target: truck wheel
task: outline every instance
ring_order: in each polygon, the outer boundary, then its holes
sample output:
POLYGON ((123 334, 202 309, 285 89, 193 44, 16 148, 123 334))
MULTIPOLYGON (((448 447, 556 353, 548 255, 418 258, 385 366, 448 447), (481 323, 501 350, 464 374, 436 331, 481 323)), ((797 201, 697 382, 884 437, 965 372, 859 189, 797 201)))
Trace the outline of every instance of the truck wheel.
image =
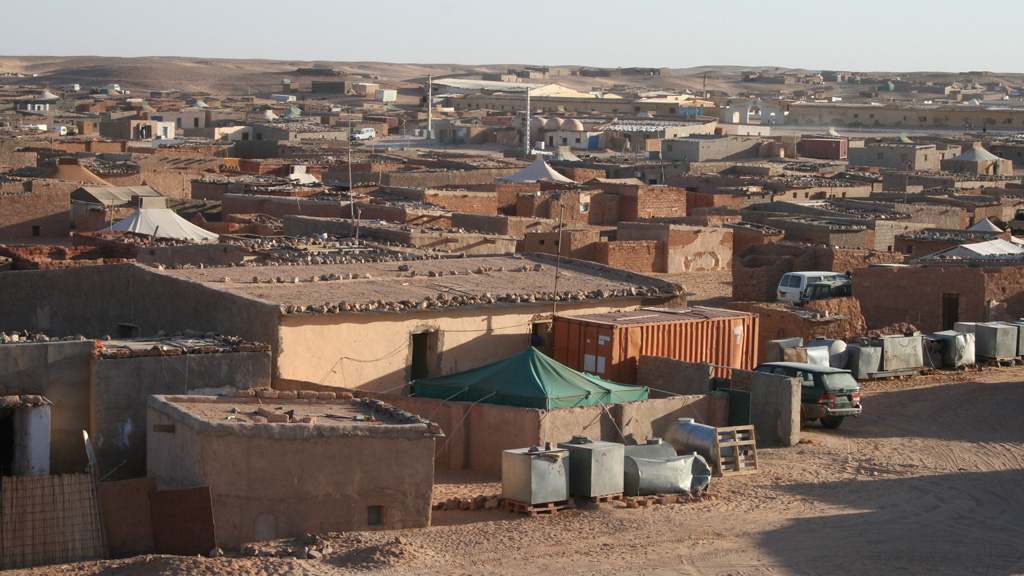
POLYGON ((843 422, 845 417, 832 417, 830 418, 821 418, 820 421, 823 427, 829 429, 836 429, 840 427, 843 422))

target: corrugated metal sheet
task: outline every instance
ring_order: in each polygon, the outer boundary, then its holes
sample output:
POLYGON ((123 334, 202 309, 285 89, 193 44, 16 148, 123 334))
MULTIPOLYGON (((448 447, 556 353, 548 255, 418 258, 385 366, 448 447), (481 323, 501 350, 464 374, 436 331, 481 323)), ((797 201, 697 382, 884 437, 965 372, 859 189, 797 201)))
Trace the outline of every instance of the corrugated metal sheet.
MULTIPOLYGON (((691 309, 665 310, 646 309, 633 312, 601 314, 575 317, 557 316, 554 322, 554 356, 556 360, 572 368, 591 373, 616 382, 632 384, 636 382, 637 363, 640 355, 662 356, 692 362, 706 362, 720 366, 750 370, 756 367, 758 319, 755 314, 711 308, 696 307, 691 309)), ((717 368, 714 375, 728 377, 729 370, 717 368)))

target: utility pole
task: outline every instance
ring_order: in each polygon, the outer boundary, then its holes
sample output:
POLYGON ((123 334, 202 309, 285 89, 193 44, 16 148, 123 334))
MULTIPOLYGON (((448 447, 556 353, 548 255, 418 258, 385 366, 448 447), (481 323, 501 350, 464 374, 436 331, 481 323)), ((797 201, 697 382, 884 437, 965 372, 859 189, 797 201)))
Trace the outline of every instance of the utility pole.
POLYGON ((530 141, 530 88, 527 88, 526 93, 526 107, 524 116, 525 118, 523 144, 523 156, 524 160, 529 154, 530 150, 529 139, 530 141))
POLYGON ((429 140, 432 133, 432 75, 428 75, 428 114, 427 137, 429 140))
POLYGON ((558 234, 556 242, 556 265, 553 291, 554 295, 552 301, 552 322, 557 312, 558 282, 560 270, 561 247, 563 224, 563 217, 564 203, 562 200, 562 193, 559 193, 559 217, 558 234))

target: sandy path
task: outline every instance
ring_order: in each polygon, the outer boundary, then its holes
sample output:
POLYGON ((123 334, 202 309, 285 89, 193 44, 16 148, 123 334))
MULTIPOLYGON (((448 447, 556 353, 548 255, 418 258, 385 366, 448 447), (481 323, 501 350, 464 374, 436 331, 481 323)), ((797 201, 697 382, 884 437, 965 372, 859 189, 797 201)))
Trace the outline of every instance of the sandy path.
MULTIPOLYGON (((1024 397, 1020 367, 947 373, 906 380, 865 383, 865 414, 833 432, 812 424, 803 430, 807 442, 794 448, 761 450, 762 469, 757 475, 713 481, 714 501, 626 510, 621 503, 587 504, 574 511, 529 518, 498 511, 436 511, 432 529, 330 536, 335 552, 324 561, 243 558, 214 560, 158 557, 22 571, 10 574, 178 574, 348 574, 372 571, 377 574, 687 574, 743 576, 789 574, 1024 574, 1024 420, 1018 416, 1024 397)), ((498 485, 488 476, 439 471, 435 499, 491 493, 498 485)))

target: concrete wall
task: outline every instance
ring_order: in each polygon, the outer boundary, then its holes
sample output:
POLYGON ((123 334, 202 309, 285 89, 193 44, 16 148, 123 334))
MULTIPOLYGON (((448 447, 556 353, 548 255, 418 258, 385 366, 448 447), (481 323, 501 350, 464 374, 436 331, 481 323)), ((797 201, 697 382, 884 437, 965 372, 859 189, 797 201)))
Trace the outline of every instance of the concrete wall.
POLYGON ((95 446, 101 477, 118 468, 112 479, 146 476, 146 402, 150 395, 174 394, 233 393, 239 389, 266 387, 271 385, 271 353, 267 351, 137 357, 112 359, 96 358, 92 360, 91 371, 92 424, 89 430, 95 446))
POLYGON ((149 471, 157 480, 159 490, 207 485, 211 488, 218 546, 230 548, 253 540, 298 537, 313 533, 366 530, 375 528, 368 525, 367 506, 385 506, 386 529, 423 528, 429 526, 433 476, 434 438, 426 434, 423 425, 231 424, 200 420, 159 396, 150 398, 147 427, 153 431, 148 437, 149 471))
POLYGON ((10 390, 25 389, 37 391, 53 403, 50 415, 51 436, 50 471, 56 474, 84 471, 87 461, 81 432, 90 430, 90 411, 89 370, 90 356, 95 346, 94 341, 79 341, 14 344, 0 344, 0 386, 10 390))
POLYGON ((756 438, 759 446, 769 446, 773 445, 794 446, 800 441, 800 406, 801 384, 797 379, 775 375, 739 370, 732 370, 732 389, 751 392, 751 422, 755 428, 756 438))

